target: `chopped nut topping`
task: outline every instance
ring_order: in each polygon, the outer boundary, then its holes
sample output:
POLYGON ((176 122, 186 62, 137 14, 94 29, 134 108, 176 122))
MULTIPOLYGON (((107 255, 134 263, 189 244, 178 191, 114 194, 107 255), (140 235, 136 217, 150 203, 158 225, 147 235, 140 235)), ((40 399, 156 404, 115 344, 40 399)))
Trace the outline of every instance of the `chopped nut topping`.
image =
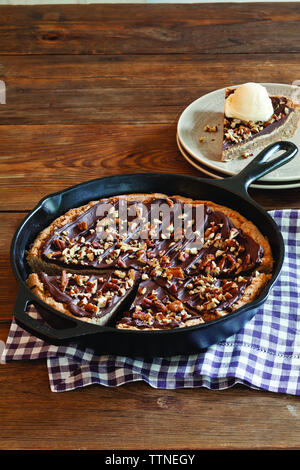
POLYGON ((87 230, 88 226, 86 221, 81 221, 83 222, 80 222, 77 226, 80 231, 84 231, 87 230))
POLYGON ((217 132, 218 128, 217 125, 212 126, 208 125, 207 124, 204 128, 204 131, 207 132, 217 132))

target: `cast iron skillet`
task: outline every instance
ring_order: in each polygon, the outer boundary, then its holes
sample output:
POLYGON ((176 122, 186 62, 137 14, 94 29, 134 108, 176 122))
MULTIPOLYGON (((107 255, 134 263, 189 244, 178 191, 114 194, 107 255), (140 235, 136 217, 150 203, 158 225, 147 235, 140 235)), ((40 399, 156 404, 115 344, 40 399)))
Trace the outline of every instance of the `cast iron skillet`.
POLYGON ((266 299, 271 288, 280 273, 284 257, 284 245, 282 236, 276 224, 267 212, 248 195, 247 189, 252 182, 289 161, 295 156, 298 150, 294 143, 283 141, 270 145, 237 175, 221 180, 194 177, 185 175, 162 173, 143 173, 119 175, 92 180, 45 197, 25 219, 15 233, 11 247, 11 260, 14 273, 18 281, 19 287, 14 310, 15 319, 19 325, 33 334, 51 344, 64 344, 75 343, 82 347, 89 347, 99 354, 112 354, 149 357, 196 353, 238 332, 254 315, 266 299), (32 293, 25 283, 30 271, 26 261, 26 250, 35 237, 56 218, 72 208, 80 206, 90 201, 115 195, 135 193, 151 193, 154 192, 164 193, 171 196, 177 194, 195 199, 209 200, 229 207, 239 212, 254 223, 269 240, 274 258, 274 270, 272 279, 257 299, 228 315, 208 323, 190 327, 155 331, 141 331, 119 330, 111 326, 98 326, 72 318, 51 308, 32 293), (32 302, 47 323, 31 318, 26 312, 27 308, 32 302), (268 160, 279 151, 285 151, 275 158, 268 160))

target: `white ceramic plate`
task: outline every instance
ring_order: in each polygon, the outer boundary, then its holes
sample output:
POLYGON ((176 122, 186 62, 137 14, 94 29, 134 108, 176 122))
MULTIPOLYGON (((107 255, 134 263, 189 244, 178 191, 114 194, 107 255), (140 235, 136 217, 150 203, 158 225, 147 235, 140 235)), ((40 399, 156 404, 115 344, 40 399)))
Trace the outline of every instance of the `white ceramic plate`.
MULTIPOLYGON (((224 107, 225 87, 205 95, 190 104, 183 112, 178 120, 177 131, 178 136, 183 147, 190 155, 200 163, 213 170, 222 172, 223 174, 232 175, 239 173, 249 162, 252 157, 238 159, 226 162, 220 161, 220 149, 222 148, 223 126, 223 113, 224 107), (203 131, 205 125, 218 125, 218 132, 214 133, 208 133, 203 131), (199 139, 202 135, 206 137, 206 142, 200 144, 199 139)), ((261 181, 281 183, 287 183, 291 181, 300 180, 300 150, 292 161, 264 176, 261 181)), ((300 101, 300 87, 293 85, 263 83, 270 95, 283 95, 291 98, 296 101, 300 101)), ((294 143, 300 148, 300 125, 295 135, 289 140, 294 143)), ((233 88, 238 85, 229 87, 233 88)))
MULTIPOLYGON (((223 175, 220 173, 214 171, 210 168, 206 167, 207 166, 201 164, 185 151, 182 146, 179 139, 178 134, 176 138, 177 140, 177 144, 180 151, 186 161, 196 169, 209 176, 216 179, 222 179, 228 177, 228 175, 223 175)), ((276 190, 281 189, 291 189, 300 187, 300 180, 289 183, 291 184, 267 183, 263 184, 258 182, 251 184, 251 188, 266 189, 276 190)), ((260 181, 263 179, 261 177, 260 181)))

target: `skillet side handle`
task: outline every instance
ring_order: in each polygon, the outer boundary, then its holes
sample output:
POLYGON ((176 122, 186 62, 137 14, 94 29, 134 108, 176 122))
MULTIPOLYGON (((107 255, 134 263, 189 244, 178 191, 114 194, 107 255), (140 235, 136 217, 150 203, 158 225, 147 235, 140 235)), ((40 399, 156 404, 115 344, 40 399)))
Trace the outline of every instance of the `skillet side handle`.
POLYGON ((73 318, 67 319, 61 317, 56 314, 56 319, 53 320, 52 310, 48 310, 40 306, 33 300, 27 298, 21 286, 18 291, 14 307, 14 317, 17 324, 35 336, 51 344, 64 344, 73 340, 78 340, 83 335, 99 333, 99 330, 96 325, 80 321, 73 320, 73 318), (28 305, 32 303, 42 318, 42 320, 34 318, 27 313, 28 305))
POLYGON ((238 174, 232 177, 221 180, 223 184, 221 185, 242 195, 246 194, 249 198, 247 190, 250 184, 274 170, 284 165, 293 159, 298 152, 298 148, 294 143, 287 141, 279 141, 269 145, 262 151, 238 174), (285 151, 282 154, 268 162, 268 160, 279 151, 285 151))

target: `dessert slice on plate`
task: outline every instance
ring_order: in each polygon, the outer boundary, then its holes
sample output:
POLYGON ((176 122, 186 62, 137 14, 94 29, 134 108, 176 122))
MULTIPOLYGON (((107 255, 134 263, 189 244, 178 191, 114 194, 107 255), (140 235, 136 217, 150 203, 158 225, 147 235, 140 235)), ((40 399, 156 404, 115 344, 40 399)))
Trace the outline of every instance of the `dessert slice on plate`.
POLYGON ((227 88, 225 92, 224 121, 222 156, 222 160, 226 161, 242 157, 246 158, 252 155, 259 150, 274 142, 290 138, 295 134, 300 120, 300 104, 295 103, 292 99, 284 96, 269 96, 266 88, 259 84, 250 82, 242 85, 234 89, 227 88))

